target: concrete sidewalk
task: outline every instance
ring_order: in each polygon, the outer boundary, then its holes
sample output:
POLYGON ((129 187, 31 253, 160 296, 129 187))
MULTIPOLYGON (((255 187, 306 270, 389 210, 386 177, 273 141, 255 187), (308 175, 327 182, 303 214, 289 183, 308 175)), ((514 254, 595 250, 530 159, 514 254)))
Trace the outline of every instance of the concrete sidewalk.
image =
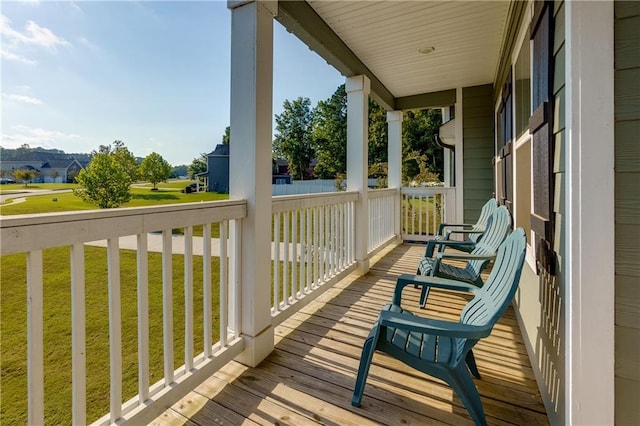
MULTIPOLYGON (((156 233, 149 233, 147 236, 147 248, 149 252, 162 252, 162 234, 156 233)), ((137 250, 137 235, 119 237, 119 249, 137 250)), ((185 242, 184 235, 172 235, 172 254, 184 254, 185 250, 185 242)), ((203 237, 193 236, 193 248, 192 253, 199 256, 203 256, 203 237)), ((220 257, 220 238, 211 238, 211 255, 215 257, 220 257)), ((101 247, 107 247, 107 240, 99 240, 85 243, 87 245, 101 247)), ((284 251, 285 245, 280 242, 280 259, 282 262, 284 255, 284 251)), ((273 260, 275 250, 275 243, 272 243, 271 256, 273 260)), ((297 254, 300 255, 300 244, 297 244, 297 254)), ((229 245, 226 252, 229 253, 229 245)), ((290 249, 290 257, 291 255, 291 247, 290 249)))

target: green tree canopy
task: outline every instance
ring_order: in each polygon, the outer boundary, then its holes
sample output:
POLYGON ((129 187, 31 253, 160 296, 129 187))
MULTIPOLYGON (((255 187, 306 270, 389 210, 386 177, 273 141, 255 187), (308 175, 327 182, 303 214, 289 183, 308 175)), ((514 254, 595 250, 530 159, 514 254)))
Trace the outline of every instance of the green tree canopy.
POLYGON ((13 175, 16 181, 22 181, 25 187, 27 187, 29 182, 30 182, 36 178, 40 175, 36 170, 30 169, 17 169, 13 171, 13 175))
POLYGON ((440 109, 427 109, 423 110, 405 111, 403 122, 403 146, 402 150, 403 160, 403 179, 405 182, 413 180, 417 176, 428 172, 442 176, 444 163, 443 158, 443 149, 435 143, 435 136, 442 122, 441 113, 440 109))
POLYGON ((347 145, 346 141, 347 129, 347 98, 344 84, 340 85, 329 99, 323 101, 319 101, 315 109, 312 126, 313 141, 317 162, 314 173, 316 177, 323 179, 334 179, 339 173, 346 173, 346 159, 347 145))
POLYGON ((159 154, 155 152, 153 152, 146 157, 145 157, 140 166, 140 174, 142 178, 152 183, 154 191, 156 189, 157 183, 167 180, 171 172, 172 168, 170 164, 159 154))
MULTIPOLYGON (((99 149, 97 153, 105 153, 113 156, 114 160, 119 163, 129 176, 131 183, 137 181, 138 177, 138 162, 133 154, 125 145, 121 140, 114 140, 113 145, 100 145, 99 149)), ((96 153, 94 150, 94 156, 96 153)))
POLYGON ((229 144, 230 142, 230 126, 225 127, 225 131, 222 138, 222 144, 229 144))
POLYGON ((194 158, 192 162, 188 167, 188 175, 189 179, 195 179, 196 175, 202 173, 206 172, 208 168, 208 162, 206 153, 201 153, 199 157, 194 158))
POLYGON ((312 140, 312 124, 313 114, 310 99, 299 97, 293 101, 285 100, 283 104, 283 112, 275 117, 276 123, 276 134, 273 146, 274 153, 280 158, 284 158, 288 160, 290 174, 296 179, 305 179, 305 171, 308 167, 314 155, 312 140))
POLYGON ((127 202, 131 199, 130 186, 132 182, 129 172, 113 153, 97 152, 93 157, 88 166, 80 171, 76 179, 81 188, 74 189, 74 194, 82 198, 85 202, 93 204, 101 208, 113 208, 127 202))

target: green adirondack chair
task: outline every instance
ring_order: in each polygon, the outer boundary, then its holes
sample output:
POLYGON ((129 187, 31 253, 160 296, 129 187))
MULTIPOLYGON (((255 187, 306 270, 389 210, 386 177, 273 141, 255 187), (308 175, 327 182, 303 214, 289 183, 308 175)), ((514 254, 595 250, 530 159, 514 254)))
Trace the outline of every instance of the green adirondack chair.
MULTIPOLYGON (((427 275, 453 279, 474 284, 479 287, 483 285, 481 273, 495 256, 500 245, 507 237, 511 229, 511 214, 505 206, 499 206, 490 218, 483 237, 476 245, 470 254, 460 253, 438 252, 434 258, 425 257, 420 262, 417 271, 418 275, 427 275), (464 267, 460 267, 449 264, 445 261, 455 259, 468 261, 464 267)), ((428 287, 423 287, 420 299, 420 307, 424 308, 428 295, 428 287)))
POLYGON ((359 408, 361 404, 364 388, 375 349, 387 353, 414 368, 444 381, 450 385, 466 407, 476 425, 486 425, 486 420, 479 394, 472 378, 472 373, 479 378, 472 351, 473 346, 482 338, 489 336, 494 325, 503 314, 514 297, 520 278, 526 252, 526 238, 523 228, 518 228, 505 240, 498 251, 495 264, 484 286, 479 288, 471 284, 436 277, 403 275, 398 279, 392 303, 384 307, 364 343, 351 404, 359 408), (404 287, 412 284, 474 293, 474 298, 463 308, 459 321, 455 322, 418 317, 401 307, 401 295, 404 287))
POLYGON ((458 224, 444 223, 440 224, 437 235, 433 239, 428 241, 425 253, 425 257, 432 257, 436 248, 443 250, 444 247, 437 243, 445 241, 450 242, 450 247, 454 247, 461 251, 471 252, 478 241, 480 241, 487 226, 491 216, 498 207, 495 199, 491 198, 482 207, 480 216, 475 224, 470 224, 464 223, 458 224), (450 240, 451 236, 456 234, 464 235, 467 237, 462 241, 450 240))

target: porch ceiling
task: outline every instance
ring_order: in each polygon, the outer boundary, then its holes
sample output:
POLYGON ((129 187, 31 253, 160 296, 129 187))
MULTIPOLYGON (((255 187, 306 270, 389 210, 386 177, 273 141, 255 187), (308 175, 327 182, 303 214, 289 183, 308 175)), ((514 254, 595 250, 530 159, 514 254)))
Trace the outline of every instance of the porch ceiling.
MULTIPOLYGON (((281 2, 278 20, 346 76, 366 72, 372 81, 372 92, 388 107, 394 107, 397 99, 455 88, 492 83, 495 77, 510 1, 341 1, 309 0, 305 2, 281 2), (423 54, 418 50, 433 46, 434 52, 423 54), (306 7, 317 14, 315 24, 311 13, 303 11, 306 7), (329 29, 335 34, 326 34, 329 29)), ((400 102, 403 107, 408 103, 400 102)))

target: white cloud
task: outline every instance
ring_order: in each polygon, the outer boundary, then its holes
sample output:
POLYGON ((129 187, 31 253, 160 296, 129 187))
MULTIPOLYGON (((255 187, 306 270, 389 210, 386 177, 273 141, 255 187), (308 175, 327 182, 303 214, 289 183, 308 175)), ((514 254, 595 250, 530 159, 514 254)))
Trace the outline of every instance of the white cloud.
POLYGON ((32 146, 39 146, 53 148, 59 148, 62 142, 72 140, 79 139, 80 135, 54 130, 50 130, 39 128, 35 128, 22 125, 12 126, 13 134, 2 134, 0 142, 4 148, 16 148, 26 143, 32 146))
POLYGON ((83 13, 84 12, 80 6, 75 1, 71 1, 70 3, 69 1, 69 6, 76 11, 79 12, 83 13))
POLYGON ((34 60, 32 60, 25 57, 5 50, 0 48, 0 56, 4 59, 12 61, 15 61, 31 65, 38 63, 34 60))
POLYGON ((80 37, 78 40, 79 43, 84 46, 93 51, 99 51, 100 49, 98 46, 90 41, 85 37, 80 37))
POLYGON ((2 93, 2 97, 5 98, 23 103, 26 103, 35 105, 39 105, 43 104, 43 101, 37 98, 24 95, 15 94, 11 94, 3 92, 2 93))
POLYGON ((48 28, 40 26, 33 21, 27 21, 24 33, 16 30, 11 27, 11 20, 4 15, 0 15, 0 34, 1 34, 15 44, 19 43, 38 46, 46 48, 52 51, 56 51, 57 46, 63 46, 71 44, 63 38, 56 35, 48 28))

